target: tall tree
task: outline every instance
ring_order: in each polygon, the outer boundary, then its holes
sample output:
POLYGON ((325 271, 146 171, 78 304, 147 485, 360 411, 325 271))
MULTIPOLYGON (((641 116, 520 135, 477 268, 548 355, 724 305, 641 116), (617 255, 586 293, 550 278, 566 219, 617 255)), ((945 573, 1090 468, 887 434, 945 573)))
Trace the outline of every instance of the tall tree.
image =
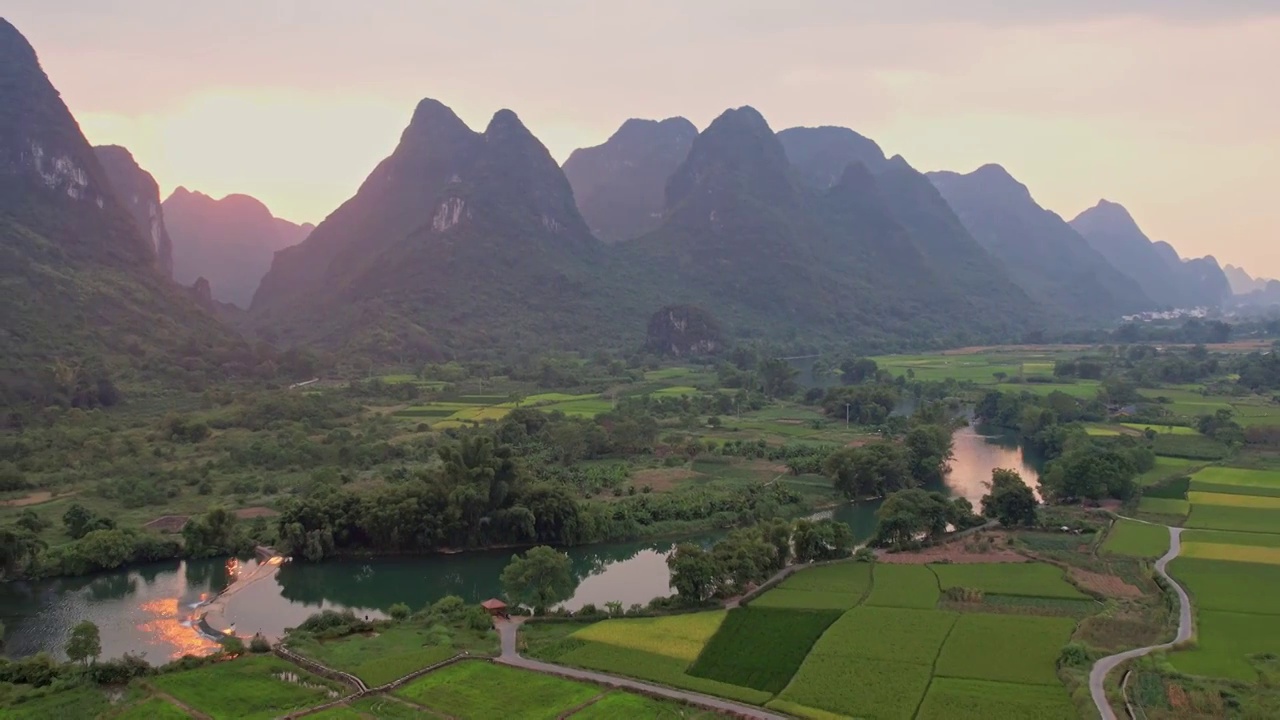
POLYGON ((74 662, 81 662, 87 666, 91 660, 96 661, 97 657, 101 655, 101 645, 99 628, 93 622, 86 620, 76 625, 73 629, 65 647, 65 651, 69 659, 74 662))
POLYGON ((666 560, 670 573, 672 585, 681 599, 691 603, 699 603, 712 596, 716 589, 719 573, 715 559, 709 552, 697 545, 689 543, 681 543, 666 560))
POLYGON ((515 602, 532 606, 536 613, 542 613, 550 606, 567 599, 574 590, 570 559, 566 554, 545 546, 538 546, 527 551, 523 557, 514 556, 501 575, 503 588, 509 599, 515 602))
POLYGON ((1012 470, 998 468, 993 470, 990 490, 981 500, 982 512, 984 516, 997 519, 1004 527, 1032 526, 1036 524, 1038 502, 1032 489, 1026 484, 1018 473, 1012 470))

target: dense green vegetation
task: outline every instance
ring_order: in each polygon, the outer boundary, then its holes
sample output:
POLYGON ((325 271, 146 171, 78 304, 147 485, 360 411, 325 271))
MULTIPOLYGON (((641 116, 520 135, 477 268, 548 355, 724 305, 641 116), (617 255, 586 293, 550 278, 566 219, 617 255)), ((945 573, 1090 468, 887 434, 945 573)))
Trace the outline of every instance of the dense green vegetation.
POLYGON ((732 610, 715 634, 689 668, 689 674, 735 685, 775 693, 783 690, 816 641, 840 615, 839 611, 792 610, 753 606, 732 610))

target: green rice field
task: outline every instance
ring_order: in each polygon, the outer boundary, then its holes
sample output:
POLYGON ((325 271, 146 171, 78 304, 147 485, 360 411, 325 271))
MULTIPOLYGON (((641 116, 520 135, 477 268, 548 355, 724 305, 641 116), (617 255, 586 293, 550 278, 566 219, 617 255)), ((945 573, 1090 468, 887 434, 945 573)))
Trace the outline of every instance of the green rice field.
POLYGON ((780 692, 786 686, 817 640, 840 615, 840 611, 815 611, 753 607, 733 609, 687 671, 691 675, 772 693, 780 692))
POLYGON ((1221 505, 1201 505, 1193 506, 1185 524, 1187 528, 1242 531, 1264 533, 1280 533, 1280 510, 1266 508, 1246 507, 1236 507, 1221 505))
POLYGON ((833 624, 813 647, 812 655, 837 659, 848 653, 854 646, 859 657, 872 659, 931 665, 958 616, 954 613, 931 610, 863 606, 851 610, 833 624))
POLYGON ((1045 685, 1034 685, 941 677, 934 677, 916 716, 920 720, 991 720, 995 718, 1050 720, 1077 720, 1079 716, 1064 688, 1045 685))
POLYGON ((1163 555, 1170 548, 1170 533, 1164 526, 1150 524, 1122 518, 1115 523, 1102 546, 1102 552, 1127 556, 1153 558, 1163 555))
MULTIPOLYGON (((929 665, 871 659, 853 654, 838 657, 811 655, 802 666, 791 683, 778 697, 780 701, 850 717, 884 720, 910 720, 930 683, 932 673, 929 665)), ((781 711, 786 706, 770 704, 781 711)))
POLYGON ((1121 423, 1124 427, 1141 432, 1144 432, 1149 429, 1159 434, 1187 435, 1189 436, 1200 435, 1199 431, 1194 428, 1176 425, 1158 425, 1138 423, 1121 423))
POLYGON ((1155 514, 1185 516, 1191 509, 1191 504, 1185 500, 1155 497, 1141 497, 1138 508, 1142 512, 1155 514))
POLYGON ((965 614, 960 617, 943 647, 935 666, 937 676, 1041 685, 1059 686, 1055 662, 1075 628, 1076 620, 1067 618, 1003 615, 965 614))
POLYGON ((517 718, 521 720, 553 720, 568 710, 584 704, 602 692, 598 686, 482 661, 463 661, 427 674, 395 690, 395 695, 428 708, 456 717, 483 718, 490 717, 517 718))
POLYGON ((1259 680, 1258 672, 1249 660, 1249 656, 1262 653, 1275 653, 1280 647, 1280 615, 1260 615, 1208 610, 1200 610, 1197 614, 1197 645, 1193 650, 1174 653, 1170 657, 1172 664, 1184 673, 1237 680, 1252 683, 1259 680))
POLYGON ((149 681, 159 690, 177 699, 184 704, 217 720, 264 720, 298 709, 315 706, 346 692, 344 687, 308 674, 295 665, 270 655, 243 657, 233 661, 217 663, 189 671, 156 676, 149 681), (297 677, 299 682, 290 681, 288 677, 297 677))
POLYGON ((1194 505, 1211 505, 1233 507, 1272 509, 1280 509, 1280 497, 1274 497, 1243 494, 1214 493, 1201 491, 1193 491, 1188 493, 1188 500, 1194 505))
POLYGON ((1044 563, 996 563, 992 564, 942 564, 929 566, 937 576, 942 589, 961 588, 980 590, 986 593, 1018 596, 1075 599, 1088 599, 1085 595, 1064 579, 1063 569, 1044 563))
POLYGON ((1211 466, 1196 472, 1192 477, 1193 482, 1202 482, 1217 485, 1233 485, 1247 487, 1280 488, 1280 471, 1268 470, 1255 470, 1239 468, 1218 466, 1211 466))
POLYGON ((1280 595, 1280 566, 1242 562, 1233 562, 1187 557, 1179 557, 1169 564, 1169 573, 1182 582, 1194 598, 1194 604, 1198 611, 1213 611, 1265 615, 1280 615, 1280 604, 1275 601, 1280 595))
POLYGON ((1194 460, 1166 457, 1157 457, 1155 468, 1138 476, 1135 481, 1140 486, 1148 486, 1173 477, 1187 473, 1204 464, 1194 460))
POLYGON ((937 577, 926 565, 905 565, 877 563, 874 572, 874 581, 871 593, 864 604, 870 606, 877 606, 924 609, 936 608, 940 595, 937 577))

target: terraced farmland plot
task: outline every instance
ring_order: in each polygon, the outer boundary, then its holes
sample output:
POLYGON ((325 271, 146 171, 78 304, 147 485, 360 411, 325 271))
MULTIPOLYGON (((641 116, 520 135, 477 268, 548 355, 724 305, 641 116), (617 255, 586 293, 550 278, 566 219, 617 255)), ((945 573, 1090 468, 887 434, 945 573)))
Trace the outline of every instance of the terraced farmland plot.
POLYGON ((928 567, 921 565, 904 565, 884 563, 876 563, 874 568, 872 591, 863 605, 874 606, 927 609, 936 608, 940 595, 937 577, 928 567))
POLYGON ((574 720, 716 720, 723 717, 714 713, 700 711, 696 708, 678 703, 659 700, 641 695, 617 691, 611 693, 570 716, 574 720))
POLYGON ((1280 533, 1280 510, 1264 508, 1244 507, 1235 507, 1219 505, 1194 505, 1184 527, 1217 530, 1227 530, 1262 533, 1280 533))
POLYGON ((1067 618, 976 614, 961 614, 943 646, 935 667, 936 676, 1055 686, 1060 682, 1056 673, 1056 662, 1063 646, 1067 643, 1076 625, 1076 620, 1067 618))
POLYGON ((1140 512, 1176 516, 1186 516, 1191 508, 1190 502, 1184 500, 1154 497, 1141 497, 1138 508, 1140 512))
POLYGON ((763 704, 773 697, 772 693, 725 683, 688 674, 689 661, 675 657, 597 642, 587 641, 582 646, 560 656, 556 662, 654 682, 661 684, 727 698, 751 704, 763 704))
POLYGON ((1257 487, 1280 488, 1280 471, 1266 470, 1254 470, 1239 468, 1215 466, 1205 468, 1197 472, 1192 476, 1193 482, 1198 481, 1218 485, 1233 485, 1251 487, 1257 487))
POLYGON ((801 709, 791 707, 792 704, 845 716, 875 720, 908 720, 914 716, 917 707, 929 684, 931 673, 930 666, 848 656, 843 658, 811 655, 802 666, 791 683, 778 697, 779 702, 767 705, 782 712, 806 715, 801 709))
POLYGON ((752 607, 732 610, 687 672, 692 675, 773 693, 780 692, 791 679, 819 637, 841 615, 840 611, 813 611, 752 607))
POLYGON ((981 590, 986 593, 1028 597, 1083 599, 1089 598, 1064 579, 1062 569, 1043 563, 991 563, 987 564, 946 564, 929 566, 936 574, 943 590, 951 588, 964 588, 981 590))
POLYGON ((770 590, 751 600, 750 607, 757 608, 803 609, 812 610, 846 610, 855 605, 861 596, 856 596, 849 593, 797 590, 779 587, 770 590))
POLYGON ((954 613, 928 610, 862 606, 847 612, 827 630, 813 647, 811 655, 835 660, 853 654, 865 658, 919 664, 931 665, 958 616, 954 613))
MULTIPOLYGON (((1115 523, 1102 546, 1103 553, 1150 558, 1162 556, 1170 547, 1170 532, 1163 526, 1144 523, 1132 520, 1122 519, 1115 523)), ((1186 546, 1184 541, 1184 553, 1186 546)))
POLYGON ((1238 532, 1219 530, 1185 530, 1182 535, 1182 545, 1184 549, 1190 544, 1198 544, 1202 543, 1241 546, 1253 546, 1267 548, 1280 548, 1280 534, 1271 534, 1248 532, 1238 532))
POLYGON ((1251 683, 1258 681, 1258 672, 1248 659, 1251 655, 1265 653, 1280 654, 1280 615, 1260 615, 1202 610, 1197 613, 1197 645, 1194 649, 1170 654, 1170 660, 1178 670, 1189 674, 1238 680, 1251 683))
POLYGON ((1193 505, 1212 505, 1253 508, 1280 509, 1280 497, 1272 497, 1241 494, 1213 493, 1194 490, 1188 493, 1188 499, 1193 505))
POLYGON ((867 563, 848 562, 801 570, 786 579, 775 588, 764 593, 749 602, 752 606, 765 607, 823 609, 848 609, 858 604, 865 595, 871 584, 872 566, 867 563))
POLYGON ((1266 615, 1280 615, 1280 566, 1185 557, 1179 557, 1169 564, 1169 572, 1175 578, 1183 582, 1193 597, 1193 602, 1198 611, 1214 611, 1266 615))
POLYGON ((937 677, 932 682, 916 717, 920 720, 991 720, 995 719, 1076 720, 1079 716, 1064 688, 1045 685, 1033 685, 937 677))
POLYGON ((1199 431, 1195 428, 1180 426, 1157 425, 1138 423, 1121 423, 1124 427, 1141 432, 1144 432, 1149 429, 1159 434, 1188 435, 1200 435, 1199 431))
POLYGON ((217 720, 253 720, 273 718, 293 710, 319 705, 344 693, 345 688, 307 673, 292 664, 273 656, 246 656, 235 661, 216 663, 193 670, 156 676, 149 680, 155 687, 186 705, 217 720))
POLYGON ((725 610, 654 618, 621 619, 609 620, 588 626, 569 637, 582 645, 559 656, 557 662, 653 681, 659 683, 761 705, 774 693, 734 685, 688 674, 688 670, 726 618, 725 610))
POLYGON ((1194 468, 1203 465, 1203 462, 1181 458, 1157 457, 1155 467, 1134 479, 1137 484, 1144 487, 1189 471, 1194 468))
POLYGON ((576 639, 600 643, 662 655, 690 662, 696 659, 711 638, 720 627, 726 616, 726 611, 717 611, 648 618, 614 619, 592 624, 573 634, 576 639))
POLYGON ((598 686, 482 661, 466 661, 451 665, 423 676, 394 691, 395 695, 429 708, 460 718, 508 718, 524 720, 553 720, 568 710, 579 706, 602 693, 598 686))

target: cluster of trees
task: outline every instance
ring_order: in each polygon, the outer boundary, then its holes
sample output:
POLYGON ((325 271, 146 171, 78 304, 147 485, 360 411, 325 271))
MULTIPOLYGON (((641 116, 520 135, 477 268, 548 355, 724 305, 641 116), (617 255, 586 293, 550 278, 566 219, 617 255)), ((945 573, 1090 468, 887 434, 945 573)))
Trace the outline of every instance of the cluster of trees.
POLYGON ((875 531, 868 543, 872 546, 899 550, 916 548, 938 541, 946 532, 949 527, 961 530, 982 524, 985 520, 973 512, 972 504, 966 498, 950 498, 944 493, 913 488, 891 493, 876 512, 877 522, 875 531))
POLYGON ((844 448, 831 453, 824 462, 824 471, 833 481, 835 488, 850 499, 881 497, 900 490, 912 488, 940 479, 946 471, 948 463, 953 456, 953 443, 950 426, 923 424, 910 429, 900 443, 889 440, 876 442, 856 448, 844 448))
POLYGON ((681 601, 690 604, 697 604, 714 597, 726 597, 742 593, 753 585, 759 585, 792 562, 799 564, 848 557, 853 547, 852 533, 847 525, 831 520, 786 522, 779 519, 734 531, 709 549, 690 543, 679 544, 666 561, 671 573, 671 583, 681 601))
POLYGON ((581 502, 569 487, 536 481, 517 459, 512 446, 498 444, 487 434, 475 433, 437 449, 441 466, 419 472, 400 483, 360 492, 324 487, 306 497, 286 501, 276 524, 280 549, 311 561, 354 550, 388 553, 419 552, 445 548, 471 548, 502 544, 530 544, 567 545, 638 537, 663 524, 709 522, 723 527, 781 514, 800 500, 794 492, 779 486, 751 486, 730 490, 695 488, 660 494, 641 493, 606 504, 581 502))
POLYGON ((1238 384, 1243 387, 1256 392, 1272 392, 1280 390, 1280 355, 1275 351, 1267 353, 1254 353, 1241 358, 1234 364, 1234 371, 1239 374, 1238 384))

